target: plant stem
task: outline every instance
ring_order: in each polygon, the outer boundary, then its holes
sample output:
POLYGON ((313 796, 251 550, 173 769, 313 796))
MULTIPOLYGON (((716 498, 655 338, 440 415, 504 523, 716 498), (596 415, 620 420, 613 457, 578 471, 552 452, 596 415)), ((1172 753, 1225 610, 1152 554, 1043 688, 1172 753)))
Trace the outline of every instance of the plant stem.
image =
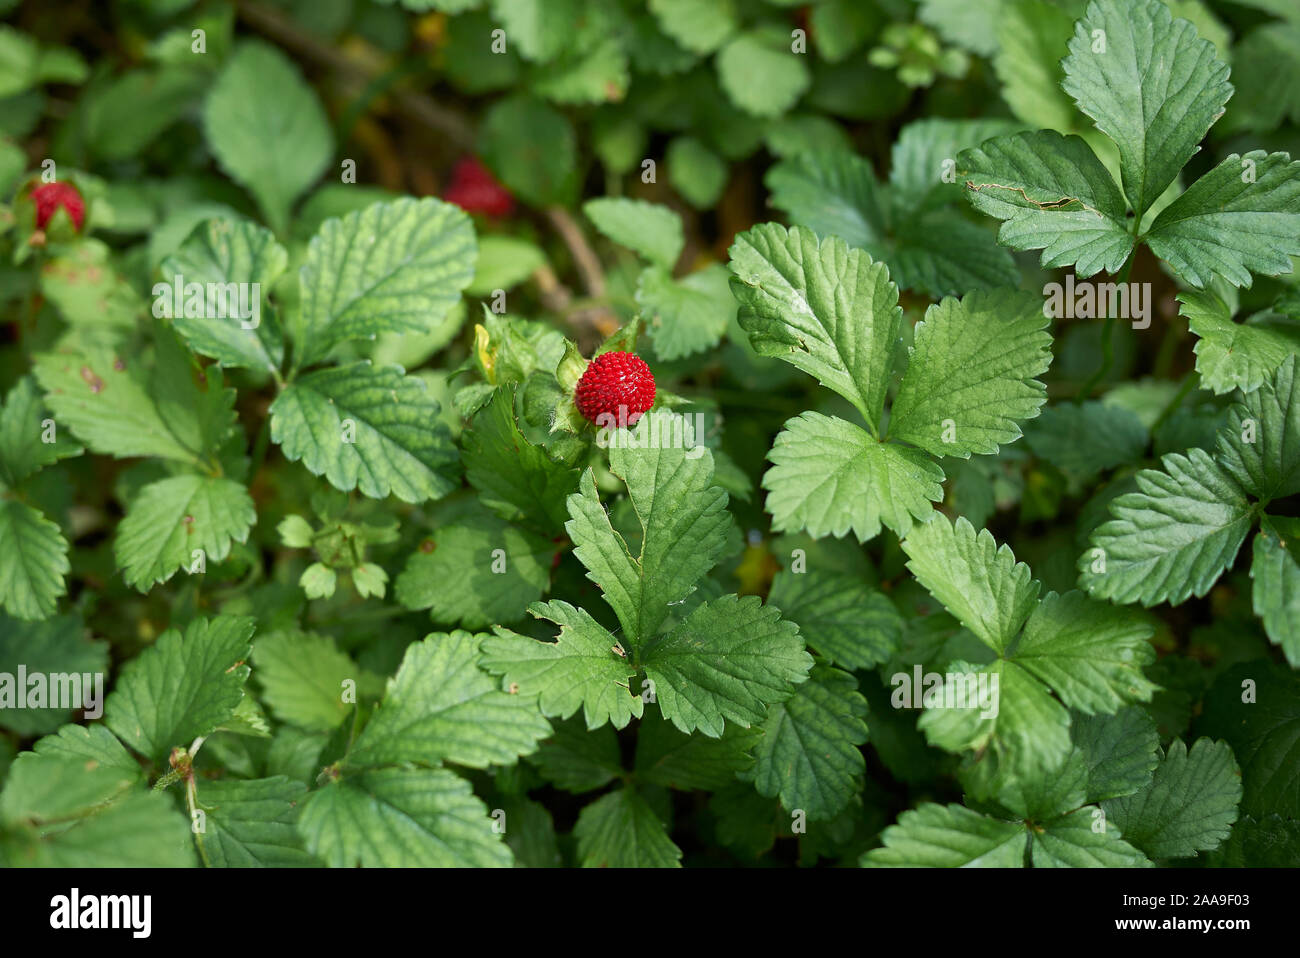
MULTIPOLYGON (((1075 398, 1076 404, 1085 401, 1110 372, 1114 357, 1112 336, 1116 317, 1108 313, 1103 325, 1102 336, 1102 361, 1099 367, 1082 386, 1075 398)), ((1120 286, 1125 286, 1130 277, 1136 253, 1136 246, 1128 258, 1118 281, 1120 286)))

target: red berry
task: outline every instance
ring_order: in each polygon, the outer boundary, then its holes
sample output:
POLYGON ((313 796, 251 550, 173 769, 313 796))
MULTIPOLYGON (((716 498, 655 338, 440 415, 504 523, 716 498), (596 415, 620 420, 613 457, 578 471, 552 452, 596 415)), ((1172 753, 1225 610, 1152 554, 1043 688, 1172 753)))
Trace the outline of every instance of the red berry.
POLYGON ((36 207, 36 228, 43 231, 60 206, 67 210, 76 230, 80 231, 84 222, 85 204, 80 192, 72 184, 65 182, 53 182, 39 185, 33 189, 31 195, 36 207))
POLYGON ((654 377, 646 363, 633 353, 610 351, 595 357, 586 368, 575 389, 575 403, 582 416, 589 421, 601 426, 633 426, 653 404, 656 390, 654 377))
POLYGON ((505 217, 514 210, 514 200, 511 194, 496 180, 488 169, 474 156, 466 156, 458 162, 453 172, 452 181, 444 193, 444 198, 470 213, 482 213, 494 217, 505 217))

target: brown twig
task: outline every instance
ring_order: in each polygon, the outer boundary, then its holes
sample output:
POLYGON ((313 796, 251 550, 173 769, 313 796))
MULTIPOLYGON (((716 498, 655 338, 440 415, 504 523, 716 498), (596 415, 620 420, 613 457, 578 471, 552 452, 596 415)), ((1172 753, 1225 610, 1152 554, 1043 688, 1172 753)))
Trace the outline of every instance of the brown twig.
MULTIPOLYGON (((299 30, 290 19, 273 9, 248 0, 237 0, 238 15, 252 27, 301 56, 367 83, 374 81, 380 73, 350 58, 339 50, 299 30)), ((439 105, 429 97, 412 91, 396 89, 389 94, 400 109, 421 123, 444 135, 462 149, 472 149, 476 138, 472 126, 461 114, 439 105)))
POLYGON ((559 206, 547 207, 546 215, 569 250, 589 296, 593 299, 603 299, 606 294, 605 278, 600 262, 588 242, 582 229, 568 211, 559 206))

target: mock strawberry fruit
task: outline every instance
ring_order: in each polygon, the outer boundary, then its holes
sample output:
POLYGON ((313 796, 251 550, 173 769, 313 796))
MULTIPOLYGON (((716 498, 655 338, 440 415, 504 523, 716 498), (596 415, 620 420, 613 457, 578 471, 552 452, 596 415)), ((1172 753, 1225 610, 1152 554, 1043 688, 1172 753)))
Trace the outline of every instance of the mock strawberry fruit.
POLYGON ((654 377, 648 366, 640 357, 628 352, 610 351, 595 357, 586 368, 575 389, 575 403, 582 416, 589 421, 601 426, 617 425, 621 427, 634 425, 653 404, 656 392, 654 377))
POLYGON ((482 213, 492 217, 505 217, 514 210, 514 200, 510 192, 498 182, 489 170, 474 156, 466 156, 459 161, 453 171, 452 181, 443 194, 445 199, 470 213, 482 213))
POLYGON ((64 182, 38 184, 32 191, 31 196, 36 208, 36 218, 35 225, 38 230, 44 230, 58 209, 62 208, 66 210, 76 230, 80 232, 84 222, 85 210, 84 200, 77 188, 70 183, 64 182))

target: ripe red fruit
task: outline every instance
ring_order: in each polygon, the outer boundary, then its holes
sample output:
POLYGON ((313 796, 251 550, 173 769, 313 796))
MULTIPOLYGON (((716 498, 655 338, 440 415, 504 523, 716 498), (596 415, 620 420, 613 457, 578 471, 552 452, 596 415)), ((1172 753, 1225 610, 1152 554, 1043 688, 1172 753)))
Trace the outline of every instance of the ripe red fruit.
POLYGON ((595 357, 587 367, 576 386, 574 399, 579 412, 587 420, 601 426, 633 426, 653 404, 656 390, 654 377, 648 366, 640 357, 628 352, 610 351, 595 357))
POLYGON ((505 217, 514 210, 514 199, 508 190, 498 182, 492 174, 476 157, 466 156, 459 161, 453 171, 452 181, 444 193, 444 199, 457 205, 468 213, 481 213, 494 217, 505 217))
POLYGON ((85 210, 84 200, 75 186, 66 182, 54 182, 39 185, 32 190, 31 195, 36 208, 36 216, 35 225, 38 230, 44 230, 56 211, 61 207, 67 210, 76 230, 80 232, 84 222, 85 210))

